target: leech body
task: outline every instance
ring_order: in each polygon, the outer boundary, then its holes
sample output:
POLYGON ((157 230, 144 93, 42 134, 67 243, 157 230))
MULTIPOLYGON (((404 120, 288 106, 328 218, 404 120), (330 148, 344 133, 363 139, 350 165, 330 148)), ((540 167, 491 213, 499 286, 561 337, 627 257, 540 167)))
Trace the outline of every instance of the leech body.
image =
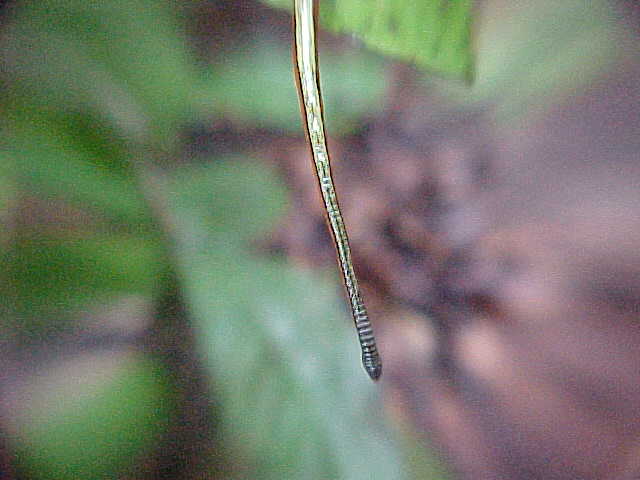
POLYGON ((296 78, 305 127, 328 220, 336 248, 339 263, 347 293, 362 353, 362 362, 366 371, 373 380, 377 380, 383 371, 373 332, 358 284, 352 263, 347 233, 339 206, 330 168, 330 160, 326 144, 317 57, 316 32, 317 6, 313 0, 294 0, 294 33, 296 78))

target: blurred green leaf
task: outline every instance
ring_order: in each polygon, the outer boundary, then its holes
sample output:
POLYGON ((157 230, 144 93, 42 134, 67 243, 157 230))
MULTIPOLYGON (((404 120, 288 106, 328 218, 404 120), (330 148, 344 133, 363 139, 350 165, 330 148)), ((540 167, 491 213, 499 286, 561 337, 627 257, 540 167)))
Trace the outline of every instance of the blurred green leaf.
POLYGON ((45 388, 37 380, 26 393, 28 399, 21 418, 13 420, 20 428, 14 444, 21 472, 31 479, 64 480, 91 479, 113 479, 135 468, 168 430, 171 416, 176 408, 167 379, 167 374, 159 363, 149 358, 133 357, 115 368, 110 365, 99 375, 100 365, 93 362, 83 365, 88 370, 76 376, 67 372, 63 377, 47 379, 54 384, 45 388))
MULTIPOLYGON (((384 54, 394 56, 406 61, 414 62, 420 67, 439 72, 471 79, 473 75, 470 28, 472 13, 472 0, 438 0, 418 1, 406 0, 381 2, 376 0, 323 0, 320 4, 320 20, 322 25, 333 32, 354 34, 363 40, 367 46, 384 54)), ((291 9, 293 0, 262 0, 276 7, 291 9)))
MULTIPOLYGON (((203 99, 217 98, 217 110, 225 116, 254 127, 269 127, 292 131, 300 131, 301 119, 293 75, 290 49, 279 43, 263 41, 255 44, 245 45, 236 51, 226 54, 223 61, 215 66, 215 75, 203 90, 203 99)), ((361 123, 362 116, 373 114, 383 108, 385 81, 382 61, 374 55, 351 51, 336 53, 322 52, 321 61, 323 92, 328 122, 333 133, 345 133, 361 123)))
POLYGON ((193 88, 200 80, 186 46, 183 30, 179 24, 180 16, 175 13, 176 4, 149 0, 85 2, 81 0, 59 1, 25 1, 16 6, 11 25, 6 28, 2 45, 3 68, 14 80, 11 85, 15 95, 24 97, 48 110, 56 108, 66 111, 84 109, 112 124, 125 139, 145 143, 152 141, 157 148, 172 149, 176 138, 175 131, 179 124, 189 118, 193 107, 191 100, 193 88))
POLYGON ((266 232, 282 214, 285 199, 284 186, 274 171, 267 169, 258 162, 242 162, 229 160, 219 161, 214 167, 207 165, 178 169, 171 178, 170 187, 175 198, 176 207, 183 211, 201 212, 199 216, 190 215, 186 217, 203 224, 190 226, 184 222, 182 224, 187 234, 193 230, 208 231, 218 239, 229 239, 234 242, 240 242, 266 232), (256 203, 256 197, 261 199, 256 203))
POLYGON ((153 238, 105 233, 69 232, 57 235, 34 232, 26 235, 24 231, 12 244, 5 254, 3 260, 3 283, 8 286, 3 289, 4 307, 12 317, 18 318, 16 326, 27 333, 35 328, 39 336, 65 323, 65 317, 61 313, 89 304, 112 299, 118 295, 135 293, 150 295, 162 284, 164 264, 160 244, 153 238))
POLYGON ((90 223, 72 228, 73 220, 61 228, 30 223, 15 231, 2 257, 6 266, 0 280, 5 300, 3 321, 28 334, 45 335, 67 323, 75 309, 131 292, 151 295, 165 266, 153 220, 138 187, 132 159, 140 154, 140 142, 154 152, 174 145, 178 137, 175 128, 188 112, 188 93, 195 82, 190 76, 193 64, 186 56, 186 47, 175 15, 164 2, 110 0, 97 4, 70 0, 62 1, 23 1, 13 9, 1 41, 3 79, 8 87, 1 101, 4 107, 3 128, 6 157, 3 172, 27 198, 37 199, 35 203, 52 211, 75 209, 77 221, 90 223))
POLYGON ((151 225, 149 212, 139 191, 132 167, 128 158, 131 153, 98 122, 91 122, 91 118, 83 115, 40 115, 31 113, 12 124, 5 141, 12 172, 26 190, 61 199, 121 225, 125 223, 135 224, 138 231, 141 227, 149 229, 151 225))
MULTIPOLYGON (((174 216, 180 224, 178 245, 179 269, 188 302, 199 333, 198 338, 215 382, 215 391, 222 404, 222 428, 230 447, 246 470, 239 474, 245 478, 278 479, 285 478, 404 479, 399 453, 392 434, 384 426, 379 391, 360 368, 355 336, 350 327, 346 312, 337 299, 336 286, 278 262, 256 257, 246 247, 246 231, 233 232, 225 221, 211 223, 212 212, 226 208, 212 195, 206 195, 228 180, 231 170, 240 173, 247 167, 213 164, 209 173, 199 172, 207 181, 194 185, 190 182, 177 192, 187 192, 187 187, 199 189, 202 193, 188 194, 204 200, 199 204, 182 199, 180 193, 173 194, 174 216), (217 224, 225 235, 218 235, 217 224)), ((252 221, 264 226, 272 219, 273 209, 262 207, 273 203, 274 194, 266 192, 282 188, 264 166, 252 165, 253 175, 242 180, 247 182, 246 190, 255 193, 242 199, 242 206, 252 213, 252 221)))

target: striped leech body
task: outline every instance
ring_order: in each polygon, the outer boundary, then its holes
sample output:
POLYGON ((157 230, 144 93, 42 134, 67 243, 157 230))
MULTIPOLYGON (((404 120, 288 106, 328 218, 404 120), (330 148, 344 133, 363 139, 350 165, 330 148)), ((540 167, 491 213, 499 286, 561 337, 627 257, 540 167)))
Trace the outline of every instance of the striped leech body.
POLYGON ((382 373, 382 365, 373 332, 357 281, 351 258, 351 252, 344 222, 339 206, 331 172, 329 155, 326 143, 323 114, 323 105, 320 88, 317 55, 316 27, 318 10, 317 1, 311 0, 294 0, 294 39, 295 51, 294 60, 297 84, 304 124, 312 155, 329 225, 337 252, 338 260, 349 301, 362 353, 362 362, 367 374, 376 381, 382 373))

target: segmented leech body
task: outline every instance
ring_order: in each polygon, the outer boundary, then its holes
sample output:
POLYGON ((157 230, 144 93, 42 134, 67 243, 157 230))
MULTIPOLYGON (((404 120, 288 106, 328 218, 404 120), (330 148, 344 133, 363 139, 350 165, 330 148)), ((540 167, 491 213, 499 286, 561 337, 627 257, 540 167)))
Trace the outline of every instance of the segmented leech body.
POLYGON ((382 366, 372 329, 353 268, 347 233, 339 206, 331 173, 329 156, 326 144, 317 59, 316 30, 317 7, 312 0, 294 0, 294 21, 296 78, 303 113, 318 180, 327 216, 337 252, 338 260, 349 299, 351 309, 362 353, 362 363, 369 376, 375 381, 381 376, 382 366))

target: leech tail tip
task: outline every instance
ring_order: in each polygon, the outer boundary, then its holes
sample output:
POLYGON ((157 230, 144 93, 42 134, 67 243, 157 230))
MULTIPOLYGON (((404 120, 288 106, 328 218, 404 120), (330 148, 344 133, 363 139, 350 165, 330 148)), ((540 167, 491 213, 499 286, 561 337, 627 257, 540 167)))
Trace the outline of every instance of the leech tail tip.
POLYGON ((377 365, 367 365, 366 364, 365 369, 369 376, 374 382, 378 381, 382 374, 382 365, 378 363, 377 365))

